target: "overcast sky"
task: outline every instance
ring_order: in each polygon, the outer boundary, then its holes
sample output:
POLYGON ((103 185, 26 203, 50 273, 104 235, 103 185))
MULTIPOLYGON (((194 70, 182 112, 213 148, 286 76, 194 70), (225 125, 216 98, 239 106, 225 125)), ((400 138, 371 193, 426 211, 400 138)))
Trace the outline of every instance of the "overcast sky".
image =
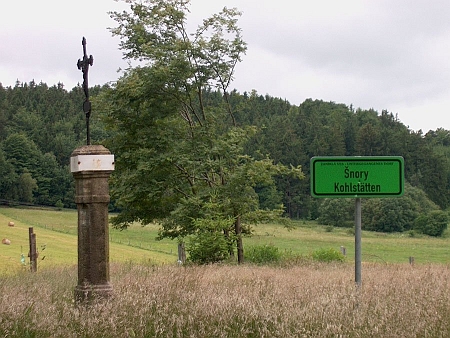
MULTIPOLYGON (((366 109, 372 108, 380 112, 384 109, 398 115, 399 120, 413 130, 450 129, 450 2, 446 0, 382 0, 362 1, 339 0, 191 0, 192 20, 198 20, 221 10, 224 6, 237 8, 243 12, 238 25, 243 29, 243 36, 248 45, 247 54, 237 68, 232 87, 241 92, 255 90, 260 94, 284 98, 296 106, 308 98, 332 101, 366 109)), ((87 40, 87 51, 94 56, 94 65, 89 72, 89 85, 102 84, 116 80, 119 76, 118 69, 127 67, 118 48, 118 39, 112 37, 107 27, 116 26, 107 11, 127 9, 127 4, 110 0, 15 0, 2 5, 0 13, 0 82, 5 86, 14 86, 15 82, 44 82, 51 86, 61 81, 68 91, 82 81, 82 75, 75 65, 82 56, 81 40, 84 35, 87 40)))

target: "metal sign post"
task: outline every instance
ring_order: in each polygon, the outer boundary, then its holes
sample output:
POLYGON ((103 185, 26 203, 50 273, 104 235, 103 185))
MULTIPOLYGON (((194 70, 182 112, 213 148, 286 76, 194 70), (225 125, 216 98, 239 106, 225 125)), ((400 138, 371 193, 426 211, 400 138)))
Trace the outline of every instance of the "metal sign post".
POLYGON ((361 215, 361 198, 356 198, 355 201, 355 283, 359 288, 362 284, 362 255, 361 234, 362 230, 361 215))
POLYGON ((362 284, 361 270, 362 256, 361 234, 362 230, 361 213, 361 197, 371 198, 398 197, 403 196, 404 190, 404 161, 402 157, 398 156, 358 157, 313 157, 311 160, 310 170, 311 174, 311 196, 318 198, 355 198, 355 283, 359 288, 362 284))

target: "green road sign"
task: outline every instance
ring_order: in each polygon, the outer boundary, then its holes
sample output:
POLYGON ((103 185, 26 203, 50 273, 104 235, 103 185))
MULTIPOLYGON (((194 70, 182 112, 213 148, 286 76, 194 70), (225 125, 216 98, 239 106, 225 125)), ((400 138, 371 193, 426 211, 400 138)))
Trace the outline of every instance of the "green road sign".
POLYGON ((323 197, 332 198, 345 197, 349 198, 368 197, 376 198, 385 197, 398 197, 404 194, 404 161, 402 157, 398 156, 376 156, 374 157, 313 157, 311 160, 311 195, 314 197, 323 197))

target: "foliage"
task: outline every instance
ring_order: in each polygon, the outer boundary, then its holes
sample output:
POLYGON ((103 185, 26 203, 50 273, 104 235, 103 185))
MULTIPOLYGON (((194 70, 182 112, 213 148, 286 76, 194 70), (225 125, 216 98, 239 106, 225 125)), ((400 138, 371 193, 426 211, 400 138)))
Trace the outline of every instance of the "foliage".
POLYGON ((280 261, 282 257, 282 255, 278 248, 270 244, 266 245, 249 246, 246 251, 245 256, 246 261, 251 263, 258 264, 269 264, 276 263, 280 261))
POLYGON ((354 202, 352 199, 326 199, 320 204, 319 211, 320 217, 319 215, 318 221, 320 224, 341 227, 351 227, 353 224, 354 215, 355 211, 354 202))
POLYGON ((25 169, 23 173, 20 175, 17 186, 18 196, 19 201, 25 202, 29 202, 29 203, 33 202, 33 191, 38 189, 38 187, 36 183, 36 180, 32 178, 31 174, 25 169))
MULTIPOLYGON (((319 215, 317 207, 320 203, 309 196, 309 157, 315 154, 340 155, 357 155, 366 154, 358 143, 363 134, 359 129, 369 123, 376 129, 380 138, 372 143, 373 154, 380 155, 402 155, 405 159, 405 175, 417 200, 419 214, 421 205, 428 205, 431 198, 435 207, 445 208, 450 194, 450 173, 448 131, 441 129, 425 133, 410 131, 391 114, 384 111, 380 114, 372 110, 361 110, 330 102, 307 100, 297 107, 282 99, 259 95, 254 91, 250 94, 231 91, 228 97, 238 127, 256 125, 248 135, 249 139, 243 144, 244 152, 256 159, 264 159, 267 153, 274 163, 301 165, 306 176, 306 180, 300 180, 294 176, 275 177, 276 191, 269 185, 259 185, 255 188, 261 207, 280 205, 280 196, 286 215, 292 218, 316 219, 319 215), (326 137, 331 130, 345 149, 333 150, 328 143, 334 141, 326 137)), ((60 199, 66 206, 73 206, 73 194, 72 177, 67 167, 71 152, 84 142, 85 130, 81 105, 84 95, 78 86, 67 92, 61 84, 52 87, 31 82, 0 89, 0 146, 0 198, 8 200, 18 200, 17 186, 21 168, 27 168, 39 187, 33 193, 34 203, 53 205, 60 199), (21 146, 15 147, 16 142, 27 150, 21 151, 21 146)), ((117 140, 116 145, 123 140, 113 130, 105 131, 103 124, 99 119, 99 103, 94 96, 102 95, 111 88, 106 86, 92 88, 93 111, 91 128, 93 141, 98 143, 102 138, 117 140)), ((217 91, 203 91, 204 97, 212 112, 223 106, 223 94, 217 91)), ((144 110, 139 110, 139 123, 149 128, 146 137, 155 137, 150 141, 166 139, 164 133, 159 134, 150 126, 148 117, 144 110)), ((134 80, 126 83, 138 94, 147 95, 136 75, 134 80)), ((157 115, 160 128, 174 127, 173 121, 162 121, 157 115)), ((163 107, 155 107, 152 113, 169 111, 163 107)), ((131 116, 124 116, 123 123, 131 123, 131 116)), ((147 177, 143 174, 134 178, 141 181, 147 177)), ((140 148, 141 142, 136 141, 132 147, 140 148)), ((144 80, 146 72, 142 69, 139 73, 144 80)), ((118 89, 114 94, 126 95, 118 89)), ((148 155, 142 147, 142 157, 148 155)), ((128 105, 138 104, 132 99, 128 105)), ((141 131, 136 137, 144 136, 141 131)), ((137 131, 137 127, 129 134, 137 131)))
POLYGON ((65 206, 64 205, 61 200, 58 200, 55 204, 55 205, 58 209, 59 210, 63 210, 61 209, 65 206))
POLYGON ((316 251, 312 252, 311 256, 315 261, 324 262, 342 262, 345 260, 345 256, 339 251, 332 248, 327 249, 321 248, 323 249, 314 250, 316 251))
POLYGON ((442 236, 444 232, 448 227, 449 217, 447 212, 439 210, 434 210, 426 214, 420 214, 415 221, 414 225, 414 229, 426 235, 438 237, 442 236))
POLYGON ((189 261, 199 264, 217 263, 226 260, 230 255, 230 250, 232 250, 232 238, 224 236, 224 233, 229 231, 229 229, 234 223, 233 219, 195 219, 193 222, 193 226, 196 230, 196 232, 188 237, 187 250, 189 254, 189 261))
POLYGON ((18 178, 18 175, 14 169, 13 164, 9 162, 6 158, 5 153, 0 146, 0 199, 12 200, 18 198, 16 188, 15 186, 18 178))
MULTIPOLYGON (((200 185, 210 183, 212 172, 218 180, 230 174, 234 165, 241 166, 242 162, 228 163, 239 153, 239 160, 248 163, 270 159, 273 166, 300 167, 306 176, 277 174, 265 182, 252 182, 250 189, 242 188, 242 200, 249 201, 247 210, 283 208, 284 214, 292 219, 317 219, 320 215, 318 206, 322 204, 309 195, 309 161, 312 156, 402 155, 405 160, 405 177, 420 198, 412 198, 415 214, 426 213, 431 199, 434 206, 444 210, 450 206, 450 132, 442 128, 426 132, 409 130, 392 112, 359 109, 339 103, 308 99, 297 106, 284 99, 259 94, 256 90, 240 93, 231 88, 235 67, 245 53, 246 47, 237 23, 240 13, 235 9, 225 9, 201 22, 198 27, 188 22, 189 1, 168 0, 149 1, 128 1, 131 12, 111 13, 118 25, 110 31, 119 37, 125 58, 141 60, 138 67, 126 70, 126 75, 112 86, 95 87, 90 89, 93 106, 91 121, 91 142, 106 144, 117 156, 117 174, 112 178, 114 209, 123 211, 117 222, 123 224, 136 219, 150 221, 155 217, 140 217, 148 212, 160 220, 172 218, 167 227, 168 233, 175 235, 180 230, 173 227, 174 222, 183 219, 181 210, 194 205, 189 219, 203 217, 199 208, 210 196, 208 189, 200 185), (186 201, 179 197, 190 188, 189 177, 194 179, 192 189, 196 190, 197 203, 189 193, 186 201), (223 145, 232 140, 236 143, 231 155, 225 155, 230 149, 223 145), (124 187, 118 183, 122 178, 128 182, 124 187), (231 170, 221 173, 218 169, 226 167, 231 170), (201 171, 210 173, 208 178, 201 175, 201 171), (148 188, 150 184, 157 186, 157 190, 148 188), (101 111, 107 117, 99 120, 101 111), (126 206, 137 205, 132 210, 126 206)), ((68 168, 70 153, 85 142, 85 124, 82 109, 84 94, 80 85, 67 91, 62 83, 50 86, 32 81, 25 83, 18 82, 12 87, 0 87, 0 199, 19 202, 19 179, 26 168, 38 187, 32 191, 32 204, 54 205, 60 199, 65 207, 73 207, 73 180, 68 168)), ((372 225, 380 230, 399 231, 412 227, 404 215, 394 221, 397 225, 382 224, 372 225)), ((380 205, 367 205, 367 210, 389 211, 389 201, 382 209, 380 205)), ((223 188, 218 189, 223 201, 231 206, 223 188)), ((396 202, 391 207, 395 208, 408 207, 408 203, 396 202)), ((242 227, 249 226, 243 216, 242 227)), ((226 193, 237 195, 231 188, 226 193)))
POLYGON ((259 205, 261 209, 270 210, 276 209, 283 205, 282 200, 282 192, 276 189, 275 182, 270 182, 273 184, 267 185, 261 185, 255 187, 255 191, 258 195, 259 201, 259 205))
MULTIPOLYGON (((399 198, 364 199, 362 209, 362 223, 363 229, 368 230, 382 232, 401 232, 413 229, 416 218, 419 214, 428 212, 440 209, 437 205, 431 201, 423 191, 407 183, 405 187, 405 195, 399 198)), ((318 223, 326 225, 351 227, 354 223, 354 203, 352 199, 324 199, 319 206, 319 214, 318 223)))
POLYGON ((413 228, 413 224, 417 214, 413 207, 413 201, 409 198, 387 198, 383 199, 372 199, 365 202, 363 208, 362 222, 364 230, 369 230, 383 232, 401 232, 409 230, 413 228))
MULTIPOLYGON (((274 186, 274 176, 289 174, 302 178, 301 169, 276 164, 268 157, 256 159, 244 152, 245 145, 257 130, 252 125, 238 126, 231 104, 228 86, 233 78, 235 67, 247 49, 236 21, 240 14, 236 9, 224 9, 204 20, 193 33, 187 31, 187 17, 189 1, 174 1, 150 0, 145 3, 130 1, 130 12, 110 13, 119 25, 111 32, 121 38, 121 47, 126 58, 140 60, 142 65, 129 70, 111 89, 104 92, 98 101, 112 135, 107 144, 116 156, 116 170, 113 176, 111 191, 121 212, 114 220, 115 226, 124 228, 136 220, 146 224, 157 220, 161 225, 160 237, 179 238, 195 234, 192 247, 216 237, 218 232, 209 228, 204 234, 198 232, 204 225, 201 220, 211 221, 232 218, 234 226, 224 230, 225 234, 234 231, 238 249, 238 261, 242 261, 242 233, 246 231, 245 216, 259 210, 259 197, 255 190, 259 186, 274 186), (218 206, 213 209, 206 208, 211 199, 218 206), (220 96, 210 94, 215 89, 220 96)), ((223 259, 218 245, 218 258, 208 253, 212 260, 223 259)), ((263 205, 273 208, 276 198, 263 205)), ((194 249, 194 260, 203 260, 194 249)))
POLYGON ((436 205, 428 199, 426 195, 420 190, 407 184, 405 187, 405 192, 404 196, 397 198, 369 199, 364 200, 362 208, 362 223, 363 229, 381 232, 401 232, 413 229, 415 220, 420 213, 427 212, 439 209, 436 205))
POLYGON ((0 120, 5 121, 0 128, 0 198, 12 201, 19 201, 44 205, 53 205, 60 199, 66 207, 73 205, 73 194, 71 190, 72 178, 68 169, 70 153, 82 142, 80 131, 83 127, 80 102, 78 109, 76 103, 82 101, 82 92, 80 88, 74 88, 71 92, 67 92, 61 83, 50 88, 44 83, 37 84, 33 81, 29 83, 17 83, 15 87, 4 88, 0 86, 0 120))

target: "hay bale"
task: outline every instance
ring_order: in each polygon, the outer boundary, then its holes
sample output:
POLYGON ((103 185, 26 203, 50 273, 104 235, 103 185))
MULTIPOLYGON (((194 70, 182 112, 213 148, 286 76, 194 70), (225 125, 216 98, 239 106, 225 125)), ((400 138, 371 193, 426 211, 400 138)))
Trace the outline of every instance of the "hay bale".
POLYGON ((11 241, 9 239, 5 238, 2 240, 2 244, 9 245, 11 244, 11 241))
POLYGON ((14 225, 14 222, 10 221, 8 224, 9 227, 14 227, 15 223, 14 225))

